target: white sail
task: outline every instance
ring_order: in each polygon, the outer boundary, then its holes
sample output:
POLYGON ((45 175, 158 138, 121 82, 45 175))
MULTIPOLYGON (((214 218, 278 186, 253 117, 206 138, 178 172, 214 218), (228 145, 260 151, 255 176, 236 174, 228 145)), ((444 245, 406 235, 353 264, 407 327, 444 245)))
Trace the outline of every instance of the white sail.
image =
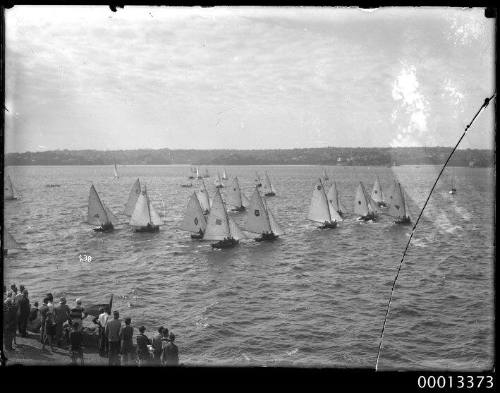
POLYGON ((137 179, 135 183, 133 185, 131 191, 130 191, 128 200, 126 204, 124 214, 128 216, 131 216, 135 208, 136 203, 138 198, 141 193, 141 187, 139 179, 137 179))
POLYGON ((400 183, 394 180, 393 188, 389 200, 389 214, 394 217, 401 219, 406 216, 406 206, 403 193, 401 187, 400 183))
POLYGON ((153 205, 151 201, 148 196, 149 208, 149 212, 151 219, 151 224, 157 226, 159 226, 163 225, 163 221, 162 219, 157 212, 153 205))
POLYGON ((338 212, 331 203, 332 202, 328 201, 328 205, 330 213, 331 219, 339 222, 344 221, 338 212))
POLYGON ((196 178, 200 179, 201 177, 200 172, 199 174, 199 169, 197 166, 196 171, 196 178))
POLYGON ((230 205, 238 208, 242 206, 242 197, 238 179, 236 176, 231 183, 226 189, 226 203, 230 205))
POLYGON ((340 197, 338 197, 337 202, 338 200, 338 204, 339 210, 337 210, 341 213, 346 213, 347 211, 347 210, 344 206, 341 200, 340 201, 340 197))
POLYGON ((368 215, 369 211, 368 201, 366 197, 366 193, 365 193, 363 184, 360 182, 356 192, 354 207, 354 212, 360 216, 363 217, 368 215))
POLYGON ((265 194, 270 193, 276 193, 276 192, 271 182, 267 172, 265 174, 265 179, 264 188, 265 194))
POLYGON ((193 193, 189 200, 183 220, 180 225, 180 229, 194 233, 198 233, 200 229, 204 232, 206 228, 206 218, 203 214, 203 210, 197 197, 195 192, 193 193))
POLYGON ((3 239, 4 243, 3 248, 7 250, 18 249, 22 248, 21 247, 19 243, 14 239, 12 235, 6 231, 4 229, 3 239))
POLYGON ((92 225, 102 226, 111 222, 108 216, 106 209, 104 205, 100 199, 93 185, 91 185, 90 190, 88 204, 88 209, 87 222, 92 225))
POLYGON ((199 200, 201 206, 204 211, 209 211, 210 209, 211 204, 210 203, 210 199, 204 182, 202 179, 202 185, 201 189, 197 192, 197 196, 199 200))
POLYGON ((227 180, 228 179, 227 174, 225 170, 224 168, 222 178, 223 180, 227 180))
POLYGON ((4 185, 4 199, 10 200, 11 199, 15 199, 14 193, 14 189, 9 175, 7 175, 6 178, 4 185))
POLYGON ((139 195, 135 207, 130 220, 130 225, 140 227, 144 227, 148 225, 151 220, 149 212, 148 203, 145 193, 144 192, 139 195))
POLYGON ((251 198, 246 219, 245 226, 245 230, 259 234, 272 231, 270 221, 267 210, 259 191, 257 185, 251 198))
POLYGON ((117 167, 117 165, 115 161, 114 162, 114 176, 115 178, 119 178, 117 167))
POLYGON ((213 203, 207 218, 207 225, 206 230, 204 234, 203 239, 208 240, 223 240, 231 235, 229 226, 229 222, 227 214, 219 189, 216 189, 216 193, 214 198, 213 203))
POLYGON ((328 191, 327 196, 328 201, 332 204, 333 208, 337 211, 341 211, 339 204, 338 196, 338 192, 336 188, 336 184, 334 180, 331 186, 328 191))
POLYGON ((228 218, 229 224, 229 228, 231 237, 236 240, 238 240, 246 238, 246 237, 239 227, 234 221, 231 217, 228 218))
POLYGON ((245 207, 248 207, 250 204, 250 202, 243 192, 241 192, 242 205, 245 207))
POLYGON ((322 223, 331 221, 330 209, 327 197, 321 180, 315 185, 313 192, 309 209, 309 212, 307 217, 309 220, 322 223))
POLYGON ((384 197, 382 189, 380 185, 379 178, 377 177, 371 194, 371 198, 376 202, 384 202, 384 197))
POLYGON ((275 235, 279 236, 284 234, 284 232, 280 226, 275 219, 271 211, 271 210, 268 209, 267 212, 268 213, 271 230, 275 235))

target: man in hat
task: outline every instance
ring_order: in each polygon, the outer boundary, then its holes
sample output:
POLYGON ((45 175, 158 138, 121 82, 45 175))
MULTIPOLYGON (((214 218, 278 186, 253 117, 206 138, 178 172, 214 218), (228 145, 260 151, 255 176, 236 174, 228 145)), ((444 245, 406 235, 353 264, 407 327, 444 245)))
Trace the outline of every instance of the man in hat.
POLYGON ((25 289, 23 289, 21 296, 17 303, 18 305, 18 330, 22 337, 27 337, 27 330, 26 332, 27 327, 28 319, 30 312, 30 304, 28 296, 28 291, 25 289))
POLYGON ((75 307, 70 310, 69 314, 70 324, 73 325, 74 323, 78 323, 79 329, 82 330, 83 328, 83 320, 86 316, 84 309, 82 305, 82 302, 80 298, 77 298, 75 307))
POLYGON ((178 347, 174 343, 175 339, 175 335, 171 332, 169 335, 169 341, 164 341, 162 353, 162 364, 166 366, 177 366, 179 362, 178 353, 178 347))
POLYGON ((149 350, 147 345, 151 345, 149 338, 144 334, 146 329, 143 325, 139 329, 140 334, 136 337, 137 349, 137 357, 139 366, 147 365, 150 358, 149 350))
POLYGON ((155 365, 159 365, 161 364, 160 357, 161 359, 162 345, 162 341, 164 328, 163 326, 158 328, 158 332, 153 335, 152 342, 154 358, 154 363, 155 365))
POLYGON ((119 335, 120 335, 121 343, 122 364, 127 365, 132 358, 133 354, 134 347, 133 342, 133 333, 134 329, 131 325, 131 317, 126 317, 124 323, 125 321, 125 326, 121 328, 119 335))
POLYGON ((69 320, 70 312, 69 306, 66 303, 66 299, 62 296, 58 305, 54 308, 56 325, 56 345, 60 346, 62 341, 63 333, 63 324, 69 320))
POLYGON ((108 338, 109 352, 109 365, 120 365, 120 360, 119 356, 120 348, 120 336, 121 322, 119 318, 119 311, 114 311, 112 320, 107 322, 105 330, 105 334, 108 338))

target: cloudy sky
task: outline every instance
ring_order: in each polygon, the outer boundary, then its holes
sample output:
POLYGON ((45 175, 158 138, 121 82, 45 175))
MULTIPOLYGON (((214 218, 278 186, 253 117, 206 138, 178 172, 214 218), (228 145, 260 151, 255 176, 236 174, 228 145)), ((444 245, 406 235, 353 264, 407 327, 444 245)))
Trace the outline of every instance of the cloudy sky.
MULTIPOLYGON (((336 146, 346 147, 429 146, 453 146, 484 99, 494 92, 494 20, 484 18, 484 9, 431 8, 386 8, 370 12, 353 8, 210 8, 125 7, 114 13, 104 6, 17 6, 6 11, 6 152, 38 151, 58 149, 221 148, 255 149, 336 146)), ((462 143, 461 148, 491 148, 493 144, 493 107, 488 107, 462 143)))

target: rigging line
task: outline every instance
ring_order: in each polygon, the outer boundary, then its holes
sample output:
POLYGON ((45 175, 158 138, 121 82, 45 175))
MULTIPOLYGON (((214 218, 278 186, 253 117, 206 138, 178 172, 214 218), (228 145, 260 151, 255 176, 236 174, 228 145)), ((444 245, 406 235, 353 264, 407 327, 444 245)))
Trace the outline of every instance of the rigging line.
POLYGON ((484 100, 484 102, 465 129, 458 141, 449 155, 437 177, 422 208, 416 221, 412 229, 410 236, 403 253, 395 278, 392 287, 381 332, 380 339, 375 367, 375 371, 378 371, 378 364, 381 352, 385 328, 391 304, 396 283, 405 257, 416 228, 426 206, 445 168, 458 146, 477 117, 481 112, 484 109, 488 106, 491 100, 495 98, 497 92, 494 92, 492 96, 484 100))

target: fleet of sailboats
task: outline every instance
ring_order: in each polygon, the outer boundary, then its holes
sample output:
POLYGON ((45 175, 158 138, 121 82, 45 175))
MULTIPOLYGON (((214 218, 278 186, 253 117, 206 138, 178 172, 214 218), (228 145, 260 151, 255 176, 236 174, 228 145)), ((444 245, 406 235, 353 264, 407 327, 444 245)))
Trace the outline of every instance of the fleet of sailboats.
POLYGON ((108 232, 113 231, 114 225, 117 221, 116 217, 102 201, 99 196, 93 184, 92 184, 90 188, 88 204, 87 221, 90 225, 97 226, 93 231, 102 232, 108 232))
POLYGON ((180 225, 180 229, 187 231, 192 233, 190 238, 196 239, 202 239, 207 225, 207 219, 204 214, 199 200, 196 193, 193 193, 189 200, 183 220, 180 225))
POLYGON ((266 240, 269 241, 274 240, 279 236, 283 234, 283 231, 275 219, 271 211, 267 206, 265 201, 261 196, 257 185, 255 189, 250 201, 244 229, 249 232, 260 234, 261 236, 254 239, 257 241, 262 241, 266 240))
POLYGON ((371 198, 367 194, 364 186, 362 182, 360 182, 356 192, 354 207, 354 212, 359 216, 357 220, 362 220, 366 221, 371 220, 373 221, 376 220, 376 214, 377 210, 376 209, 375 204, 371 198))
MULTIPOLYGON (((222 178, 217 172, 217 176, 214 199, 210 199, 203 177, 199 175, 199 169, 192 167, 192 178, 200 177, 200 189, 191 194, 179 229, 192 233, 190 238, 213 241, 212 248, 228 248, 233 247, 246 237, 242 230, 228 213, 227 207, 233 212, 248 212, 244 218, 244 230, 250 233, 259 234, 255 241, 273 240, 282 235, 283 231, 269 208, 259 189, 261 186, 264 196, 272 196, 277 194, 266 171, 263 184, 257 172, 255 189, 249 202, 240 188, 239 178, 235 176, 226 188, 224 202, 218 185, 228 176, 224 169, 222 178)), ((370 196, 361 181, 355 195, 354 212, 359 216, 358 220, 376 220, 379 206, 388 206, 388 214, 394 218, 396 224, 410 224, 411 220, 403 188, 395 179, 387 201, 382 190, 378 176, 370 196)), ((320 224, 321 229, 337 227, 347 212, 340 199, 338 187, 334 179, 327 191, 324 179, 329 177, 324 169, 323 175, 315 185, 311 199, 307 219, 320 224)), ((129 193, 123 214, 130 217, 129 224, 136 232, 157 232, 164 223, 154 207, 148 195, 146 185, 141 189, 141 181, 137 178, 129 193)), ((92 183, 89 193, 87 221, 90 225, 95 226, 94 231, 107 232, 113 230, 117 220, 111 210, 105 205, 92 183)), ((11 178, 7 175, 5 185, 5 199, 15 199, 11 178)), ((18 243, 5 231, 4 250, 19 248, 18 243)), ((118 178, 116 162, 114 162, 115 177, 118 178)))
POLYGON ((309 208, 309 212, 307 218, 310 220, 321 224, 320 229, 332 228, 336 228, 338 221, 342 221, 342 219, 337 211, 327 197, 323 183, 321 179, 318 179, 318 183, 314 187, 309 208))
POLYGON ((4 185, 4 199, 7 200, 15 200, 17 199, 16 195, 11 179, 9 175, 6 175, 6 177, 4 185))
POLYGON ((246 237, 238 226, 231 217, 228 216, 224 202, 218 188, 216 188, 214 199, 207 218, 207 224, 205 232, 203 236, 203 240, 216 241, 218 242, 211 245, 214 248, 222 249, 234 247, 239 243, 239 240, 246 237))
POLYGON ((152 204, 150 199, 147 193, 146 185, 144 185, 144 189, 138 197, 129 223, 134 229, 137 232, 155 232, 159 231, 159 227, 163 225, 163 221, 157 212, 152 204))

